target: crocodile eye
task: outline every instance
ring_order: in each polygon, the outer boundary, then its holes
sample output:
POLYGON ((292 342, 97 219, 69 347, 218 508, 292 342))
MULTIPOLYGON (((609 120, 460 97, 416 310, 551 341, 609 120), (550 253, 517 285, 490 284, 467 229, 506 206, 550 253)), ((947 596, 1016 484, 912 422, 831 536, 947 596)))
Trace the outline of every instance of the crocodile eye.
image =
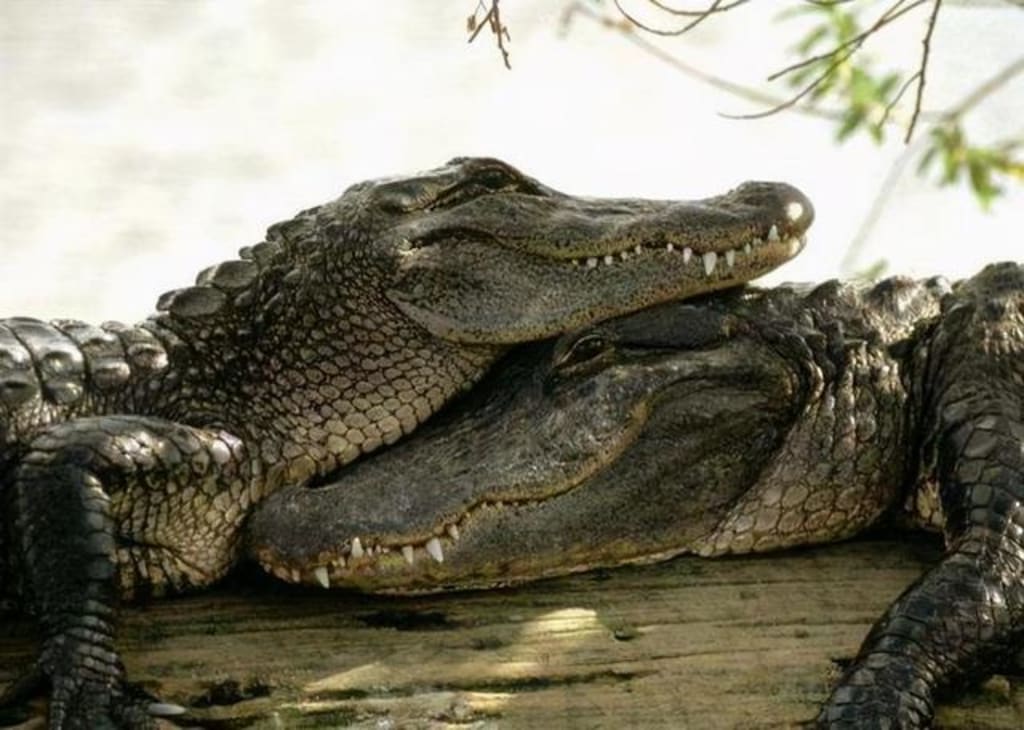
POLYGON ((510 172, 504 169, 495 167, 482 170, 471 179, 472 183, 493 192, 516 186, 518 181, 510 172))
POLYGON ((589 333, 576 340, 562 353, 555 359, 554 368, 559 371, 569 371, 577 368, 585 364, 596 362, 612 349, 611 344, 606 338, 598 334, 589 333))

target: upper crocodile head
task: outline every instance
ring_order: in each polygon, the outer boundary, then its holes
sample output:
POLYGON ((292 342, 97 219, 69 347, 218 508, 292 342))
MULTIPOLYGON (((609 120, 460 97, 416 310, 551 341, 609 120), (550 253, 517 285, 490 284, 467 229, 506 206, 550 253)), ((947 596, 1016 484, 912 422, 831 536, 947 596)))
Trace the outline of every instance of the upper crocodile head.
POLYGON ((814 215, 810 202, 790 185, 749 182, 724 195, 696 202, 581 199, 553 191, 498 160, 467 158, 419 175, 366 182, 351 187, 340 198, 271 228, 266 242, 243 251, 241 261, 226 262, 201 273, 197 286, 164 295, 157 320, 188 343, 187 357, 198 351, 204 367, 187 360, 180 393, 202 395, 181 407, 193 423, 208 420, 259 441, 261 460, 290 483, 302 481, 407 435, 448 400, 477 381, 498 356, 513 344, 542 339, 656 303, 734 285, 767 272, 798 252, 814 215))
POLYGON ((250 523, 253 552, 265 567, 288 580, 398 592, 433 590, 511 582, 598 566, 650 560, 688 551, 705 554, 762 549, 841 536, 878 513, 903 476, 899 443, 904 389, 880 338, 864 329, 883 321, 898 322, 889 337, 906 337, 912 326, 906 315, 919 306, 900 299, 890 315, 874 304, 860 306, 857 291, 830 284, 802 296, 790 290, 728 294, 688 303, 666 304, 516 351, 467 397, 405 442, 343 472, 333 484, 277 494, 250 523), (848 344, 817 328, 814 317, 838 317, 848 317, 848 344))
POLYGON ((435 336, 466 343, 512 343, 543 338, 599 320, 654 304, 748 281, 776 267, 800 251, 814 212, 809 200, 793 187, 780 183, 748 182, 725 194, 695 202, 581 198, 554 191, 495 158, 458 158, 441 168, 420 175, 362 183, 349 189, 339 200, 324 207, 322 214, 339 222, 338 234, 354 226, 369 232, 371 252, 394 263, 393 279, 385 282, 386 297, 435 336))

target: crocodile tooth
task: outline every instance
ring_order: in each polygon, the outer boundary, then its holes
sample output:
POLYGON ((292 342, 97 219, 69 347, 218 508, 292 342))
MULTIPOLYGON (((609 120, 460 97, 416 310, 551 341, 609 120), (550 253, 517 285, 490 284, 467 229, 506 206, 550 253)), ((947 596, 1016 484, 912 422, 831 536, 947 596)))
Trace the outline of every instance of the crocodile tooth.
POLYGON ((625 251, 621 251, 623 252, 620 252, 620 258, 624 261, 628 260, 629 256, 629 252, 625 251))
POLYGON ((764 245, 765 242, 760 238, 756 237, 755 237, 752 242, 754 246, 759 246, 764 245))
POLYGON ((433 537, 427 541, 425 548, 428 554, 438 563, 442 563, 444 559, 441 543, 437 537, 433 537))
POLYGON ((451 537, 451 539, 456 541, 460 539, 460 534, 457 525, 453 524, 446 527, 447 534, 451 537))
POLYGON ((799 240, 802 247, 807 245, 807 236, 806 234, 802 234, 799 236, 799 240))
POLYGON ((364 556, 365 552, 359 538, 355 537, 352 541, 351 546, 351 556, 354 558, 360 558, 364 556))
POLYGON ((750 243, 748 243, 744 245, 743 252, 744 254, 748 255, 752 253, 752 247, 750 243))
POLYGON ((725 260, 728 267, 731 268, 735 265, 735 259, 736 255, 735 250, 731 249, 725 253, 725 260))
POLYGON ((606 254, 604 257, 604 262, 606 265, 610 265, 614 262, 614 258, 611 254, 606 254))
POLYGON ((330 581, 328 571, 325 566, 319 566, 314 571, 315 578, 324 589, 330 589, 330 581))
POLYGON ((692 249, 688 247, 685 247, 682 252, 683 260, 683 264, 688 264, 691 259, 693 255, 692 249))
POLYGON ((146 713, 153 717, 173 717, 182 715, 188 712, 186 708, 176 704, 160 702, 151 702, 146 707, 146 713))
POLYGON ((787 204, 785 210, 787 217, 792 221, 796 221, 803 215, 804 209, 803 205, 798 202, 794 201, 787 204))
POLYGON ((674 247, 672 243, 668 243, 666 246, 666 250, 669 252, 673 252, 674 251, 674 247))
POLYGON ((790 256, 794 256, 800 251, 802 247, 801 243, 798 239, 794 238, 789 240, 788 252, 790 256))
POLYGON ((297 584, 301 583, 301 577, 300 572, 296 569, 291 569, 290 576, 291 582, 297 584))
POLYGON ((410 566, 414 565, 414 547, 410 545, 406 545, 401 548, 402 554, 405 560, 410 566))
POLYGON ((634 249, 634 253, 638 254, 642 253, 642 248, 641 244, 637 244, 634 249))
POLYGON ((717 254, 714 252, 708 252, 702 255, 702 260, 705 274, 709 276, 714 272, 717 261, 717 254))
POLYGON ((346 569, 347 562, 343 556, 335 559, 334 563, 338 568, 342 569, 346 569))
POLYGON ((595 268, 598 262, 596 258, 591 257, 586 260, 586 266, 589 268, 595 268))
POLYGON ((777 227, 774 223, 770 229, 768 235, 768 241, 773 243, 777 243, 780 239, 777 227))

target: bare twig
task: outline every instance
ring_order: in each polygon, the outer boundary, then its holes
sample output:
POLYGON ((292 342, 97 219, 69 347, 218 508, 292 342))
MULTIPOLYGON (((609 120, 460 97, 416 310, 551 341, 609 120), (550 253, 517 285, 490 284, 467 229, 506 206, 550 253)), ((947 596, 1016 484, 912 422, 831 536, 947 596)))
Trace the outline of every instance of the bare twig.
POLYGON ((933 0, 934 3, 925 34, 922 40, 923 47, 921 60, 916 75, 918 79, 915 101, 910 121, 905 135, 904 142, 909 143, 916 125, 919 114, 922 106, 923 94, 926 82, 926 74, 930 53, 930 44, 942 0, 933 0))
MULTIPOLYGON (((632 26, 627 23, 621 23, 600 14, 583 2, 573 2, 567 5, 560 22, 561 27, 566 28, 574 16, 581 15, 601 26, 615 30, 624 38, 645 52, 681 72, 729 94, 760 104, 774 105, 781 102, 780 98, 710 73, 691 65, 651 43, 632 31, 632 26)), ((836 121, 843 119, 840 111, 807 106, 796 106, 793 111, 804 115, 836 121)))
POLYGON ((715 14, 724 12, 744 4, 750 0, 735 0, 722 6, 722 0, 714 0, 708 8, 700 11, 693 11, 670 8, 656 0, 647 0, 650 4, 669 14, 693 18, 694 19, 679 29, 671 30, 659 29, 645 24, 624 9, 619 0, 614 0, 615 7, 630 23, 647 32, 662 36, 677 36, 685 34, 715 14))
POLYGON ((754 119, 767 117, 789 108, 793 108, 804 98, 814 92, 814 90, 829 79, 833 72, 849 59, 859 48, 859 44, 843 51, 813 80, 800 91, 788 99, 764 111, 745 114, 723 114, 722 116, 733 119, 754 119))
POLYGON ((713 15, 730 10, 750 2, 750 0, 734 0, 723 5, 723 0, 714 0, 709 6, 702 10, 686 10, 671 7, 657 0, 648 0, 646 1, 658 9, 673 15, 684 17, 692 17, 693 19, 683 27, 673 31, 669 31, 644 24, 634 15, 626 11, 622 4, 621 0, 614 0, 615 8, 631 23, 638 28, 656 36, 680 36, 691 31, 713 15))
POLYGON ((880 127, 886 123, 892 111, 906 92, 918 79, 921 73, 919 69, 905 81, 897 92, 887 105, 877 125, 880 127))
POLYGON ((721 0, 717 0, 708 7, 702 10, 687 10, 679 8, 673 8, 657 0, 647 0, 650 4, 667 13, 673 15, 687 17, 702 17, 717 13, 722 13, 747 2, 750 0, 734 0, 726 5, 721 5, 721 0))
POLYGON ((505 41, 510 41, 510 35, 508 29, 500 19, 499 0, 490 0, 490 6, 485 5, 483 0, 478 0, 477 6, 473 13, 468 19, 468 28, 470 36, 467 42, 471 43, 476 39, 480 32, 486 25, 495 37, 498 48, 502 54, 505 67, 511 69, 508 51, 505 46, 505 41), (480 11, 485 11, 484 16, 478 21, 476 15, 480 11))

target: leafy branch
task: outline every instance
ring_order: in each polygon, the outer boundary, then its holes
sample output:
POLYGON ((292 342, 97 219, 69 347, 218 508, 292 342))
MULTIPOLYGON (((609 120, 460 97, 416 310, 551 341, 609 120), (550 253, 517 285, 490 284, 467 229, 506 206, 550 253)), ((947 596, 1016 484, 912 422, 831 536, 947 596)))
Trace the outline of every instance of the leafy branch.
MULTIPOLYGON (((1007 140, 984 145, 970 144, 963 126, 963 116, 973 107, 1024 69, 1024 57, 1006 67, 953 108, 937 113, 925 113, 923 105, 934 33, 944 0, 892 0, 864 24, 860 18, 870 4, 855 4, 847 0, 807 0, 782 13, 783 18, 811 15, 816 21, 790 50, 801 59, 769 75, 768 81, 784 80, 794 93, 787 98, 768 105, 767 110, 728 117, 749 119, 769 116, 788 109, 821 113, 821 103, 827 99, 843 104, 841 109, 827 112, 838 117, 836 137, 840 142, 863 130, 877 143, 884 141, 886 126, 896 123, 904 125, 904 143, 910 143, 921 119, 931 121, 917 174, 925 175, 940 166, 939 185, 950 185, 966 178, 974 196, 985 209, 1005 190, 999 179, 1021 180, 1021 170, 1024 165, 1021 140, 1007 140), (882 30, 919 9, 929 10, 923 24, 919 61, 914 71, 905 77, 901 70, 878 71, 864 48, 868 41, 882 30), (909 114, 897 120, 895 113, 910 90, 915 91, 909 114)), ((632 28, 661 35, 680 35, 718 14, 744 4, 746 0, 735 0, 729 3, 713 2, 698 10, 669 9, 659 0, 647 0, 648 4, 672 18, 683 16, 687 22, 677 29, 659 28, 644 24, 623 9, 621 0, 613 0, 614 7, 632 28)))
MULTIPOLYGON (((969 140, 963 123, 967 113, 1024 70, 1024 57, 1019 58, 965 96, 962 101, 949 109, 929 112, 923 108, 933 37, 943 6, 957 4, 957 0, 895 0, 855 3, 850 0, 796 0, 779 18, 810 17, 815 21, 790 50, 799 60, 769 75, 768 82, 783 81, 792 92, 784 98, 731 81, 697 67, 645 39, 643 35, 680 36, 724 13, 749 5, 750 0, 707 0, 694 9, 671 6, 664 0, 639 0, 666 19, 664 24, 647 23, 623 6, 623 0, 573 0, 567 3, 561 22, 564 30, 575 16, 583 16, 622 36, 646 53, 699 80, 732 95, 767 107, 759 112, 722 116, 743 119, 766 117, 786 110, 827 119, 836 123, 836 137, 841 143, 859 132, 868 134, 877 144, 885 140, 886 130, 893 125, 902 126, 904 143, 910 143, 923 120, 929 128, 893 167, 893 180, 883 184, 879 194, 887 194, 906 167, 910 153, 921 154, 916 172, 934 177, 941 187, 965 181, 981 206, 986 209, 1005 189, 1005 181, 1024 183, 1024 137, 978 145, 969 140), (921 49, 916 67, 909 73, 901 69, 880 70, 866 48, 870 40, 890 26, 919 12, 927 11, 922 18, 921 49), (597 11, 602 6, 615 8, 611 14, 597 11), (861 18, 874 8, 875 12, 866 21, 861 18)), ((488 26, 508 67, 508 28, 501 22, 498 0, 479 0, 468 24, 471 42, 488 26)), ((966 6, 991 5, 1024 6, 1019 0, 998 0, 982 3, 975 0, 966 6)))

